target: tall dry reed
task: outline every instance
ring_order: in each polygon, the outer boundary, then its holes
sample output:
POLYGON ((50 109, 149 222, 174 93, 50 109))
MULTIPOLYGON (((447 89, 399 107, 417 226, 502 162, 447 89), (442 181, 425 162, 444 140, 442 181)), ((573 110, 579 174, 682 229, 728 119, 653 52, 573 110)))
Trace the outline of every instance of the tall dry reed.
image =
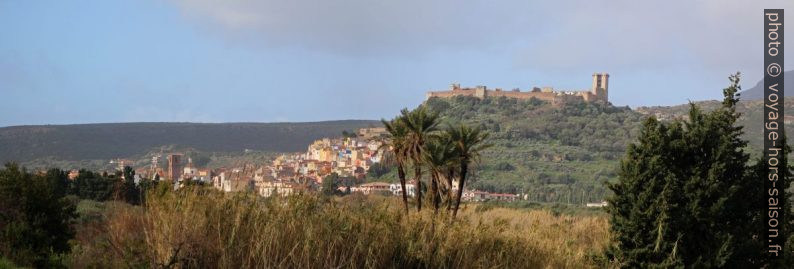
POLYGON ((587 254, 600 252, 608 240, 606 222, 603 217, 576 217, 554 216, 544 211, 521 211, 513 209, 496 209, 481 213, 466 209, 456 222, 444 214, 433 217, 430 212, 402 214, 397 199, 352 196, 337 200, 313 195, 265 198, 245 193, 227 194, 204 188, 189 188, 174 192, 163 188, 150 192, 144 208, 125 208, 129 213, 116 213, 107 220, 107 231, 114 244, 128 244, 128 249, 120 248, 114 257, 131 260, 123 262, 113 261, 113 265, 126 264, 133 268, 142 259, 147 266, 165 268, 587 268, 594 267, 587 254))

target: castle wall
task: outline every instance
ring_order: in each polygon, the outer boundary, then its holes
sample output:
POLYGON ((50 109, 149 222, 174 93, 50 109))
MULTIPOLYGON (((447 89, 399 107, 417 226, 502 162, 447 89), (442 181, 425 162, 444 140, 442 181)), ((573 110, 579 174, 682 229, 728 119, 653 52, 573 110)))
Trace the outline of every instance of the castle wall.
POLYGON ((586 102, 590 102, 585 99, 590 97, 584 97, 590 92, 583 92, 585 93, 581 93, 573 95, 565 94, 556 96, 556 97, 552 103, 552 104, 573 103, 585 101, 586 102))
POLYGON ((590 92, 583 92, 580 94, 584 101, 587 102, 592 102, 597 100, 598 98, 597 96, 590 92))
POLYGON ((608 102, 608 81, 609 75, 606 73, 593 73, 592 87, 590 91, 583 91, 571 93, 556 92, 550 87, 545 87, 542 89, 536 87, 532 91, 526 92, 522 92, 517 90, 513 91, 492 90, 488 90, 485 86, 478 86, 474 88, 461 88, 459 84, 451 84, 451 90, 445 91, 433 91, 427 92, 426 97, 428 99, 432 97, 447 98, 458 96, 470 96, 482 99, 488 97, 502 97, 522 99, 529 99, 533 98, 558 104, 564 102, 578 102, 582 101, 587 102, 601 101, 608 102))
POLYGON ((503 91, 477 90, 478 89, 467 90, 463 90, 442 91, 428 92, 426 96, 429 100, 430 97, 448 98, 456 96, 470 96, 479 98, 490 97, 503 97, 522 99, 529 99, 534 98, 550 102, 557 98, 558 94, 554 92, 525 92, 503 91))
POLYGON ((427 100, 432 97, 449 98, 456 96, 470 96, 479 98, 492 97, 503 97, 527 100, 533 98, 550 102, 554 102, 558 99, 572 100, 569 98, 573 97, 573 99, 582 98, 581 96, 571 95, 561 95, 555 92, 524 92, 502 91, 478 90, 454 90, 450 91, 444 91, 428 92, 426 96, 427 100))
POLYGON ((450 91, 444 91, 428 92, 426 96, 428 99, 431 97, 448 98, 456 96, 475 96, 475 90, 454 90, 450 91))
POLYGON ((553 92, 524 92, 502 91, 489 91, 486 96, 495 97, 502 97, 502 96, 510 98, 525 99, 529 99, 534 98, 550 102, 553 101, 557 94, 553 92))

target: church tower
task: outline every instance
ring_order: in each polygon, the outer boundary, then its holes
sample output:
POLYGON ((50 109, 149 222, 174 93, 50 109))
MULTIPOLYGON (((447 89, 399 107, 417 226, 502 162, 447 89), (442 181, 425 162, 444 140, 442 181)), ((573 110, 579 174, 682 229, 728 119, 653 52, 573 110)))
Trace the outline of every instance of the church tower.
POLYGON ((608 85, 609 73, 593 73, 592 89, 592 93, 596 96, 596 100, 603 100, 604 102, 608 102, 608 85))

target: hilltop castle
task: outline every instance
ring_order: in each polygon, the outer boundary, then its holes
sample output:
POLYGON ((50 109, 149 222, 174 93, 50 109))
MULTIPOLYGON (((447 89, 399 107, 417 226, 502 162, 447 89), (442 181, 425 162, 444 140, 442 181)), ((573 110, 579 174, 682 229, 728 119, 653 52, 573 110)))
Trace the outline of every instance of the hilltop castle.
POLYGON ((432 97, 447 98, 457 96, 471 96, 479 98, 492 97, 498 97, 502 96, 511 98, 526 99, 536 98, 540 100, 548 101, 554 104, 579 101, 590 102, 601 101, 608 102, 608 83, 609 75, 606 73, 594 73, 592 77, 592 89, 583 91, 556 91, 551 87, 542 87, 544 88, 535 87, 530 91, 522 92, 517 88, 510 91, 504 91, 500 88, 496 88, 491 91, 484 86, 477 86, 474 88, 461 88, 459 84, 452 84, 450 90, 444 91, 431 91, 426 94, 426 100, 432 97))

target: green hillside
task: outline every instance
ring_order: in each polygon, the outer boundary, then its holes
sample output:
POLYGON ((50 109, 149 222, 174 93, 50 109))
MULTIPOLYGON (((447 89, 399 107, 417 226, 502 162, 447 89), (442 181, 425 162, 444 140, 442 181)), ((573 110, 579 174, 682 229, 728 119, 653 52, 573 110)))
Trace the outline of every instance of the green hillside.
POLYGON ((307 145, 316 139, 338 135, 342 132, 380 124, 378 121, 356 120, 295 123, 117 123, 65 125, 16 126, 0 128, 0 162, 13 161, 34 164, 36 160, 81 162, 91 164, 85 160, 107 160, 115 158, 130 158, 158 150, 163 146, 173 149, 190 149, 202 152, 241 152, 245 150, 279 152, 291 152, 305 150, 307 145))
MULTIPOLYGON (((556 106, 536 99, 524 100, 505 98, 479 98, 458 96, 453 98, 431 98, 424 105, 441 114, 443 125, 461 122, 480 126, 491 132, 490 142, 493 146, 485 151, 481 164, 475 170, 470 187, 493 192, 527 193, 531 200, 543 202, 564 202, 579 203, 600 201, 607 192, 603 182, 616 179, 616 169, 628 143, 632 142, 644 116, 625 107, 614 107, 610 105, 585 103, 556 106)), ((395 177, 391 171, 374 180, 387 180, 395 177)))
MULTIPOLYGON (((760 156, 763 140, 763 100, 750 100, 748 101, 740 101, 737 105, 736 109, 742 115, 738 122, 739 125, 744 126, 744 134, 742 137, 750 142, 747 150, 752 156, 756 157, 760 156)), ((689 108, 689 104, 682 104, 684 105, 670 106, 640 107, 635 110, 646 115, 654 115, 661 119, 667 120, 675 118, 686 118, 689 108)), ((720 101, 701 101, 694 103, 706 111, 711 111, 720 105, 720 101)), ((789 116, 794 110, 794 97, 787 97, 784 102, 784 112, 789 116)), ((794 124, 790 123, 786 125, 786 134, 792 134, 794 130, 794 124)))
MULTIPOLYGON (((431 98, 424 105, 441 114, 444 123, 464 123, 478 125, 492 133, 490 142, 494 146, 485 152, 481 163, 475 170, 475 179, 469 187, 494 192, 527 193, 532 201, 547 202, 579 203, 600 201, 607 192, 603 182, 615 180, 617 168, 628 144, 633 143, 643 120, 651 115, 663 120, 686 119, 690 105, 643 107, 633 110, 627 108, 595 103, 584 103, 555 106, 539 100, 521 100, 505 98, 490 98, 482 99, 458 96, 453 98, 431 98)), ((762 139, 762 125, 763 103, 756 100, 739 102, 737 109, 742 115, 738 124, 745 126, 743 138, 751 142, 746 150, 756 157, 760 155, 762 139)), ((695 103, 707 112, 721 105, 719 101, 703 101, 695 103)), ((395 178, 393 170, 371 180, 389 180, 395 178)), ((794 98, 789 98, 786 107, 787 111, 794 111, 794 98)), ((787 124, 788 133, 794 132, 794 124, 787 124)))

